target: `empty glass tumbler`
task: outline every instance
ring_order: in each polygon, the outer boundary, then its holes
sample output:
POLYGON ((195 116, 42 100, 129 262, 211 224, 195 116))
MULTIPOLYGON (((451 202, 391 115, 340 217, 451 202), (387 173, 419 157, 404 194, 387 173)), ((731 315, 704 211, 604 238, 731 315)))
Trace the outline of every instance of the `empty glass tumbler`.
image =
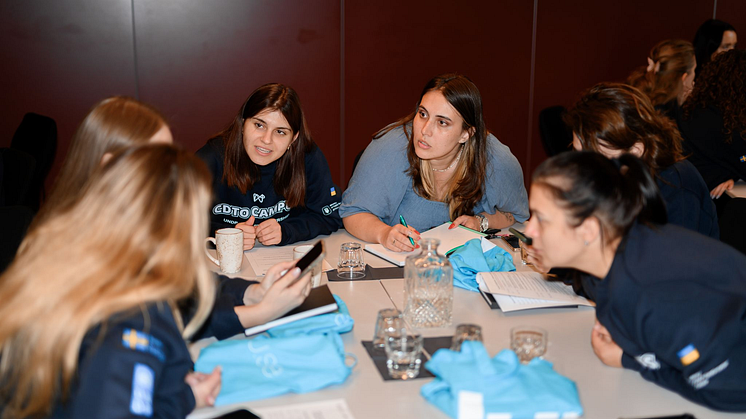
POLYGON ((419 243, 422 249, 419 254, 407 257, 405 263, 405 289, 404 314, 405 320, 414 328, 428 327, 442 327, 450 325, 452 321, 453 291, 453 269, 448 259, 437 252, 437 247, 441 242, 436 239, 422 239, 419 243))

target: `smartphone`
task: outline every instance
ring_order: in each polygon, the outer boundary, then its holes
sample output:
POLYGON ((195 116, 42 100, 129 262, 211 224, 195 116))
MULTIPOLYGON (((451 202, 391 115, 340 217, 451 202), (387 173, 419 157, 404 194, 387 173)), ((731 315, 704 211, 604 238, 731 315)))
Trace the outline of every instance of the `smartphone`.
POLYGON ((318 240, 315 244, 312 249, 301 258, 297 261, 295 266, 301 269, 301 273, 298 278, 302 278, 305 274, 310 273, 317 264, 322 263, 325 256, 325 246, 323 240, 318 240))
POLYGON ((507 235, 509 236, 503 236, 501 237, 503 241, 504 241, 510 246, 513 251, 517 251, 520 250, 519 240, 517 236, 511 235, 507 235))
POLYGON ((245 409, 240 409, 226 414, 215 419, 261 419, 260 417, 245 409))

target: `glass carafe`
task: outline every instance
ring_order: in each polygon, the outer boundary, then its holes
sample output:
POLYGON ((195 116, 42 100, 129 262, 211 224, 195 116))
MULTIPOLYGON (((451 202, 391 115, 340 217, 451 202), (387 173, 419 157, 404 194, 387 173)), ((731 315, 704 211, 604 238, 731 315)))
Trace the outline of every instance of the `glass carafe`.
POLYGON ((422 249, 419 254, 408 256, 405 263, 405 289, 404 314, 405 320, 414 328, 428 327, 444 327, 450 325, 452 321, 453 289, 453 269, 448 259, 437 252, 437 247, 441 242, 436 239, 422 239, 419 243, 422 249))

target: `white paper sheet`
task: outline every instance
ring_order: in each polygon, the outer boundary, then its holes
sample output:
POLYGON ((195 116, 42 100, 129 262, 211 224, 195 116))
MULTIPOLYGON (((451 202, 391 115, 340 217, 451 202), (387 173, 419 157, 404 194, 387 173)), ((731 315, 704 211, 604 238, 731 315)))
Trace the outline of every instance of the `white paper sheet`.
MULTIPOLYGON (((266 275, 267 270, 278 263, 293 260, 293 246, 276 246, 272 247, 256 247, 244 253, 250 264, 254 272, 258 276, 262 276, 266 275)), ((322 271, 325 272, 333 269, 331 265, 325 260, 322 262, 322 271)))
POLYGON ((261 408, 251 408, 252 411, 264 419, 354 419, 354 418, 344 398, 316 402, 261 408))
POLYGON ((575 294, 571 286, 566 285, 558 281, 547 281, 542 274, 535 272, 486 272, 477 274, 477 279, 482 289, 491 293, 511 296, 553 301, 566 301, 576 303, 584 303, 588 301, 583 298, 575 294))

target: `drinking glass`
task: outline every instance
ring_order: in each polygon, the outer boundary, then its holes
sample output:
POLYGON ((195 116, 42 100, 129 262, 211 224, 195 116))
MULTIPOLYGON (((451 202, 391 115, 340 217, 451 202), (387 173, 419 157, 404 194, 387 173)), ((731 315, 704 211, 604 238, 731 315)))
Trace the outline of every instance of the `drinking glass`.
POLYGON ((511 329, 511 348, 517 355, 521 363, 526 364, 532 359, 544 355, 546 351, 548 343, 548 335, 545 330, 537 327, 527 326, 520 326, 511 329))
POLYGON ((389 374, 392 378, 397 379, 404 380, 416 378, 419 373, 421 363, 420 356, 423 346, 423 337, 418 334, 409 334, 405 333, 400 335, 390 335, 386 338, 384 347, 387 357, 387 366, 389 374))
POLYGON ((365 277, 365 264, 363 256, 363 250, 361 244, 356 242, 348 242, 341 245, 340 250, 337 274, 340 278, 351 279, 359 279, 365 277))
POLYGON ((451 348, 449 348, 453 351, 461 351, 461 346, 464 341, 477 341, 482 342, 482 330, 481 326, 473 324, 461 324, 457 326, 456 331, 453 338, 451 348))
POLYGON ((398 309, 392 308, 386 308, 388 309, 383 309, 378 312, 374 335, 372 343, 375 348, 384 349, 385 340, 388 335, 392 335, 401 334, 401 330, 405 330, 406 326, 405 326, 402 314, 398 309))

